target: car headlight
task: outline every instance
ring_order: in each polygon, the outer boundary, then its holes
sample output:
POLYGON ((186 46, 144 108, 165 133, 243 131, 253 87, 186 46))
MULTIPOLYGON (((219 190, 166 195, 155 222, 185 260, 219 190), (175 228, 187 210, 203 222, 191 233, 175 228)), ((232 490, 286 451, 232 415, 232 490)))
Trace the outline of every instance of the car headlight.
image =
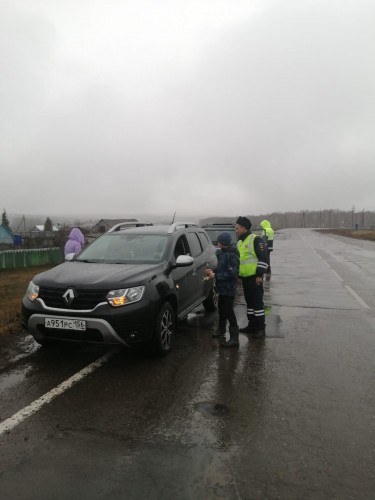
POLYGON ((33 301, 38 297, 39 293, 39 286, 35 285, 31 280, 30 282, 27 289, 26 294, 30 301, 33 301))
POLYGON ((144 292, 145 286, 140 286, 138 287, 134 287, 126 289, 112 290, 107 294, 107 300, 110 305, 114 307, 118 307, 139 301, 142 297, 144 292))

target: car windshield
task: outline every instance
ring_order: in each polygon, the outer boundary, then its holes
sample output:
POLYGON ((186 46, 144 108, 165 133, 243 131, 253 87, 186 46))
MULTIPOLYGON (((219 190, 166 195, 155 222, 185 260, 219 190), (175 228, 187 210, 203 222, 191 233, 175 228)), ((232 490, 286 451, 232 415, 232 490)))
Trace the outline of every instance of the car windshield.
POLYGON ((169 239, 166 235, 148 234, 138 234, 110 233, 102 236, 97 239, 81 252, 76 260, 86 262, 121 263, 156 263, 161 262, 169 239))

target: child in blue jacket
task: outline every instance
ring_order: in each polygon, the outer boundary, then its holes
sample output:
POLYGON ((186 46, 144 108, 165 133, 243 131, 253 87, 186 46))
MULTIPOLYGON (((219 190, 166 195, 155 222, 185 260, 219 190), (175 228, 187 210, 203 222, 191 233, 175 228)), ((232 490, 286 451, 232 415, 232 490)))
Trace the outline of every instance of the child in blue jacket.
POLYGON ((211 336, 216 337, 225 337, 227 320, 229 323, 229 329, 230 337, 228 341, 221 343, 225 347, 239 347, 239 329, 234 311, 234 301, 238 278, 239 268, 239 254, 237 248, 232 245, 231 236, 228 232, 223 232, 218 237, 219 250, 217 252, 218 264, 215 272, 211 269, 206 270, 207 277, 215 280, 216 289, 218 296, 219 329, 211 336))

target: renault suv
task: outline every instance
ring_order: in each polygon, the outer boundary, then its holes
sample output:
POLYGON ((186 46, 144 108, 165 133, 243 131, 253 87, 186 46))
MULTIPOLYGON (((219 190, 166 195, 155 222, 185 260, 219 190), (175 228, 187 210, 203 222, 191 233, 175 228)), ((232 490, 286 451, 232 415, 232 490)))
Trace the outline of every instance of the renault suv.
POLYGON ((29 284, 22 305, 22 324, 38 343, 45 345, 56 341, 119 344, 130 347, 150 342, 159 354, 165 354, 171 349, 177 322, 202 303, 206 311, 215 311, 217 302, 212 280, 205 280, 205 268, 216 268, 217 261, 214 247, 204 229, 193 223, 177 223, 167 226, 140 223, 128 225, 120 223, 95 240, 79 253, 66 256, 67 261, 45 272, 36 275, 29 284))

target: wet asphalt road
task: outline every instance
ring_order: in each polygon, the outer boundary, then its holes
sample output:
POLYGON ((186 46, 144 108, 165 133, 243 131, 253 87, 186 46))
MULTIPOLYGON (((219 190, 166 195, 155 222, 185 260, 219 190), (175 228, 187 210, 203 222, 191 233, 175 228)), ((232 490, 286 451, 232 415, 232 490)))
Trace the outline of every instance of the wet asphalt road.
MULTIPOLYGON (((254 341, 242 335, 240 349, 223 349, 211 336, 216 317, 199 310, 180 326, 172 354, 157 360, 146 353, 136 354, 114 350, 103 365, 11 429, 0 435, 0 497, 6 499, 209 499, 306 498, 369 499, 375 497, 375 244, 319 234, 308 230, 284 230, 277 233, 272 260, 273 275, 265 284, 265 302, 267 306, 267 339, 254 341)), ((49 352, 39 348, 30 337, 20 334, 0 338, 0 424, 108 352, 104 349, 91 347, 49 352)), ((236 310, 240 325, 246 324, 244 300, 239 293, 236 310)))

